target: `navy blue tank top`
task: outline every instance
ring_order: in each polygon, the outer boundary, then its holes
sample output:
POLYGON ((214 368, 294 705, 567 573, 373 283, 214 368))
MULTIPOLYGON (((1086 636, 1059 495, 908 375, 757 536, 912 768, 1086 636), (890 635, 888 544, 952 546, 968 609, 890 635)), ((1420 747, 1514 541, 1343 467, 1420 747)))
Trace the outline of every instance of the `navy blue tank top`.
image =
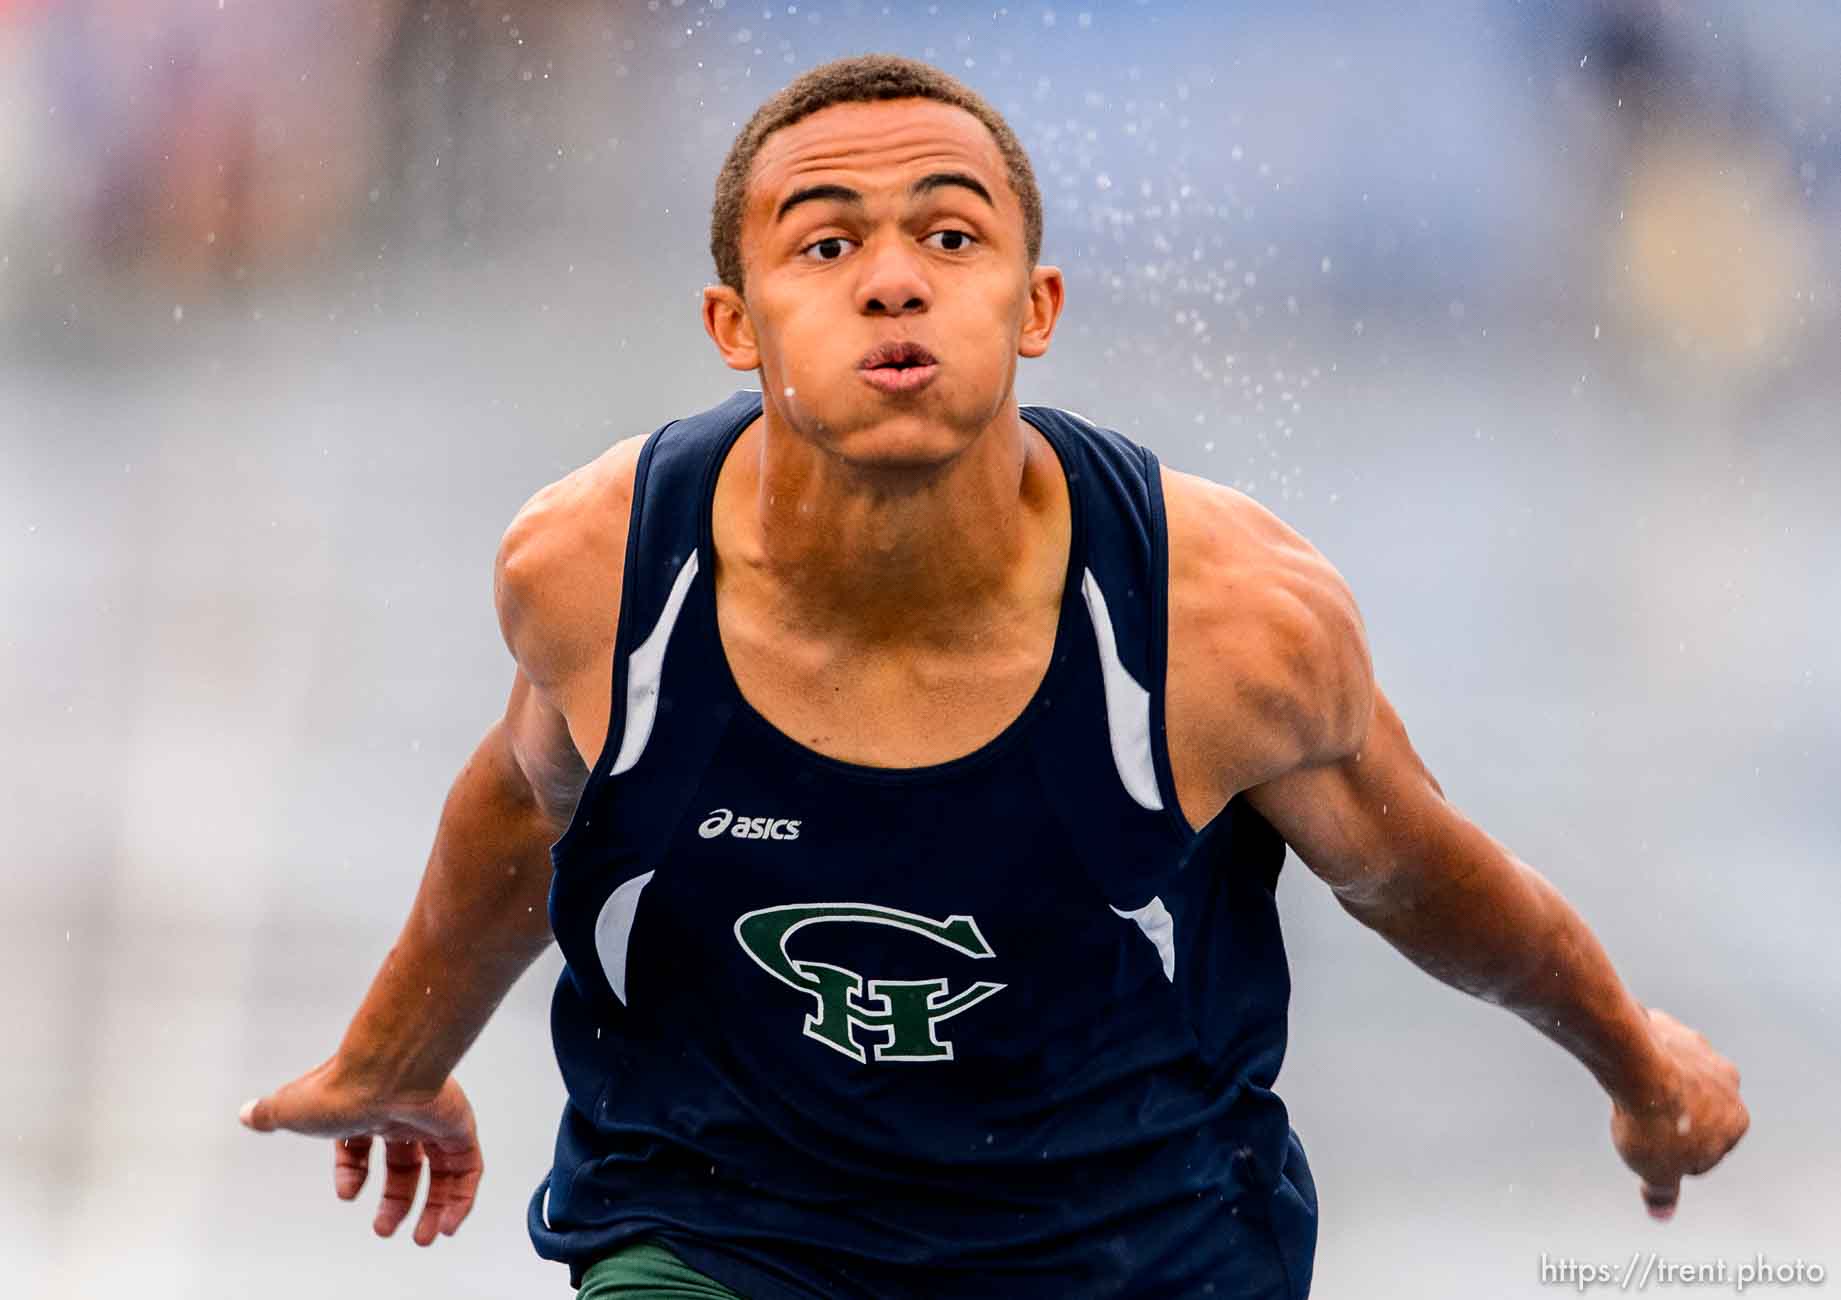
POLYGON ((1303 1151, 1272 1088, 1284 1052, 1289 981, 1273 892, 1286 848, 1241 799, 1196 834, 1178 811, 1164 740, 1166 542, 1158 466, 1152 453, 1064 411, 1025 406, 1021 416, 1053 446, 1069 485, 1072 542, 1052 659, 1031 701, 1002 733, 963 758, 922 768, 867 768, 816 754, 777 730, 739 692, 719 643, 710 516, 717 470, 762 404, 746 392, 653 434, 637 462, 607 741, 554 855, 550 918, 566 962, 553 999, 553 1038, 567 1093, 552 1170, 532 1198, 528 1225, 539 1254, 569 1263, 572 1279, 626 1241, 648 1235, 749 1300, 1137 1297, 1298 1300, 1309 1292, 1317 1201, 1303 1151))

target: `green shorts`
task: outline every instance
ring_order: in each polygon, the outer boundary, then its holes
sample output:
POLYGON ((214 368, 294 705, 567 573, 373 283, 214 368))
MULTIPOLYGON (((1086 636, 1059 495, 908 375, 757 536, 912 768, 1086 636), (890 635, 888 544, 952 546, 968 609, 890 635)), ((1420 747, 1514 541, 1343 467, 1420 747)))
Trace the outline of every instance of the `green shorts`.
POLYGON ((735 1293, 692 1269, 663 1245, 647 1238, 623 1247, 592 1265, 585 1273, 576 1300, 741 1300, 735 1293))

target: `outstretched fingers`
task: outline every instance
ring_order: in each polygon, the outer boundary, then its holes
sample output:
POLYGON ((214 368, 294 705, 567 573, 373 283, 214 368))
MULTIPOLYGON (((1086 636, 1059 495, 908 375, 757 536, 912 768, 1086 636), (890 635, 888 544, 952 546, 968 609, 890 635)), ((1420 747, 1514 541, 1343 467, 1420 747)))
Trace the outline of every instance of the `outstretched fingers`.
POLYGON ((358 1195, 367 1179, 373 1138, 369 1134, 335 1140, 334 1145, 335 1162, 334 1177, 336 1195, 344 1200, 352 1200, 358 1195))
POLYGON ((1651 1217, 1659 1221, 1666 1221, 1672 1218, 1676 1210, 1679 1197, 1679 1182, 1662 1187, 1645 1181, 1641 1187, 1644 1202, 1651 1217))
POLYGON ((438 1233, 453 1236, 472 1208, 483 1171, 483 1162, 477 1145, 469 1143, 453 1150, 430 1144, 426 1149, 430 1172, 429 1191, 413 1237, 416 1243, 423 1246, 431 1245, 438 1233))
POLYGON ((385 1156, 385 1176, 382 1194, 373 1226, 378 1236, 389 1237, 410 1213, 420 1178, 423 1161, 423 1151, 419 1141, 386 1139, 384 1144, 385 1156))
POLYGON ((382 1137, 382 1188, 372 1227, 379 1237, 392 1237, 413 1210, 425 1162, 429 1167, 428 1192, 412 1236, 420 1246, 430 1245, 439 1235, 455 1233, 472 1208, 483 1168, 471 1110, 457 1082, 448 1078, 434 1097, 381 1098, 333 1080, 331 1062, 242 1107, 239 1118, 246 1127, 259 1132, 285 1130, 334 1139, 334 1190, 342 1200, 356 1200, 369 1182, 375 1139, 382 1137))

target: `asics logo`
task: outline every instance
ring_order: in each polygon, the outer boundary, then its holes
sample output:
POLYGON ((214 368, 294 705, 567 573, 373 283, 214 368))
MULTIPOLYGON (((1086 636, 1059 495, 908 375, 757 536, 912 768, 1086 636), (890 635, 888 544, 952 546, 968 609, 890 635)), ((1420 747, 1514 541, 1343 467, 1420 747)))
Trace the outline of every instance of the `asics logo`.
POLYGON ((738 816, 728 809, 720 808, 711 811, 698 826, 698 833, 702 838, 713 839, 726 833, 736 839, 766 839, 788 841, 798 839, 801 820, 763 817, 738 816))

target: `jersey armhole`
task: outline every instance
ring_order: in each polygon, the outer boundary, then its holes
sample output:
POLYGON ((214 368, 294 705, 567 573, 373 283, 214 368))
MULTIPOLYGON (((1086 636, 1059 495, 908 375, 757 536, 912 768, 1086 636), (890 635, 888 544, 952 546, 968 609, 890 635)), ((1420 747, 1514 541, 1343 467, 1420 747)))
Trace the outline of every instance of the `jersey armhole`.
POLYGON ((1165 705, 1167 690, 1168 644, 1168 589, 1169 573, 1168 534, 1160 462, 1148 447, 1139 447, 1146 486, 1149 533, 1150 599, 1147 676, 1154 685, 1151 694, 1152 761, 1165 809, 1175 830, 1186 840, 1194 840, 1201 830, 1190 825, 1178 799, 1169 754, 1165 705))
POLYGON ((610 668, 611 693, 606 736, 580 796, 568 827, 551 848, 552 866, 560 866, 563 855, 596 798, 621 747, 626 718, 625 697, 629 640, 635 603, 633 582, 640 542, 649 473, 659 438, 672 425, 666 424, 647 439, 636 461, 620 587, 620 597, 615 623, 616 633, 610 668))

